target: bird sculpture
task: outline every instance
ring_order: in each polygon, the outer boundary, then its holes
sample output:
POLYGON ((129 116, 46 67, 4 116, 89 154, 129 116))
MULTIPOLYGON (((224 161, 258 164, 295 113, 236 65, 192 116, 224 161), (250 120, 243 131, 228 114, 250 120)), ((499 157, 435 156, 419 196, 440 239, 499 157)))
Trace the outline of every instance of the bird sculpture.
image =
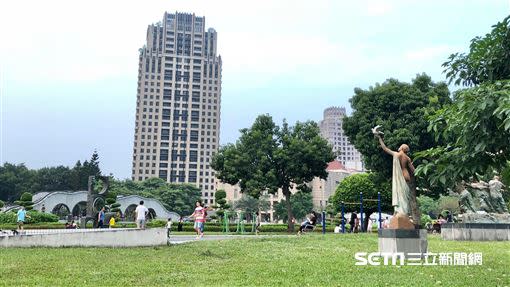
POLYGON ((380 135, 384 134, 383 132, 378 130, 378 129, 382 127, 379 125, 378 125, 373 128, 371 130, 374 135, 380 135))

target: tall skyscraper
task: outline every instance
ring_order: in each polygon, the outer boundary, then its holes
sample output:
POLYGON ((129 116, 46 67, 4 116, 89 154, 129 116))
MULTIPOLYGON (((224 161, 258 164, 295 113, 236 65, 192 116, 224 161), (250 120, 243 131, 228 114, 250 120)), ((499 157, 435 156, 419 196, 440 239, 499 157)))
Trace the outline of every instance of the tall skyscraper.
POLYGON ((221 56, 217 55, 217 33, 213 28, 205 29, 205 18, 185 13, 165 14, 163 21, 148 26, 146 44, 139 51, 137 102, 132 171, 132 180, 143 180, 153 177, 158 177, 172 183, 187 183, 195 185, 201 189, 205 203, 214 203, 215 177, 210 165, 212 154, 218 150, 220 125, 221 83, 222 62, 221 56))
POLYGON ((324 118, 320 123, 321 136, 329 141, 328 142, 333 146, 333 151, 339 154, 336 159, 341 162, 347 169, 364 170, 361 155, 348 140, 348 139, 343 130, 343 119, 346 115, 346 111, 344 107, 329 107, 324 110, 324 118))

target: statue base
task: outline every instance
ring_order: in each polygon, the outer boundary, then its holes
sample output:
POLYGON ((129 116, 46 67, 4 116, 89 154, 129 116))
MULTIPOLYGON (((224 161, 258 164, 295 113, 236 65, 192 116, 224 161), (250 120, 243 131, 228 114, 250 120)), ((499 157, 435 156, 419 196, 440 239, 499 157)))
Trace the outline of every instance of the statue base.
POLYGON ((412 230, 416 229, 416 227, 412 220, 406 215, 405 215, 401 213, 396 213, 391 219, 389 225, 389 229, 399 229, 412 230))
POLYGON ((468 213, 460 214, 458 219, 462 223, 505 223, 510 224, 510 215, 509 213, 505 213, 501 214, 495 213, 478 212, 476 213, 468 213))
POLYGON ((424 229, 380 229, 378 232, 378 237, 379 253, 404 253, 406 258, 422 258, 427 252, 428 247, 427 236, 427 231, 424 229))
POLYGON ((441 226, 441 236, 443 240, 475 241, 510 241, 510 223, 446 223, 441 226))

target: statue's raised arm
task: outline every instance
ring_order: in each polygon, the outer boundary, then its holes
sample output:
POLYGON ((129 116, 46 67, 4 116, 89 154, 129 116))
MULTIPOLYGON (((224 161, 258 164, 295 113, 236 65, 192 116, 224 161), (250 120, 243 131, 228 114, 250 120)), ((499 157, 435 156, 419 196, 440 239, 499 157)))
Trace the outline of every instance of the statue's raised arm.
POLYGON ((372 128, 372 133, 378 138, 381 148, 388 154, 393 156, 395 153, 395 152, 389 149, 385 144, 381 136, 384 133, 378 130, 380 127, 378 124, 376 127, 372 128))

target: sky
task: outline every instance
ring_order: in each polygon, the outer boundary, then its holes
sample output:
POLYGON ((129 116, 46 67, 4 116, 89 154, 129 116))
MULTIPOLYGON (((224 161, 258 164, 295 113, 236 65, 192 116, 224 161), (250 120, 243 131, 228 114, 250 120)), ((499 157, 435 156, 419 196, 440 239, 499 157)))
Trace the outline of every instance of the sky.
POLYGON ((208 0, 124 1, 2 1, 0 7, 0 162, 24 163, 30 168, 61 165, 72 166, 79 160, 87 160, 95 149, 99 152, 103 174, 111 173, 121 179, 130 177, 134 131, 138 61, 138 49, 145 44, 147 25, 162 21, 164 12, 187 12, 206 17, 206 26, 218 31, 218 50, 223 60, 220 144, 233 142, 239 137, 239 129, 250 126, 257 115, 268 113, 279 123, 284 119, 291 122, 311 120, 320 121, 324 109, 330 106, 345 106, 349 112, 349 101, 356 87, 366 89, 389 78, 410 81, 416 74, 425 72, 435 81, 445 81, 441 65, 452 52, 467 52, 471 38, 488 33, 492 25, 510 14, 510 0, 485 0, 473 1, 437 0, 423 1, 405 0, 303 1, 299 0, 213 1, 208 0))

